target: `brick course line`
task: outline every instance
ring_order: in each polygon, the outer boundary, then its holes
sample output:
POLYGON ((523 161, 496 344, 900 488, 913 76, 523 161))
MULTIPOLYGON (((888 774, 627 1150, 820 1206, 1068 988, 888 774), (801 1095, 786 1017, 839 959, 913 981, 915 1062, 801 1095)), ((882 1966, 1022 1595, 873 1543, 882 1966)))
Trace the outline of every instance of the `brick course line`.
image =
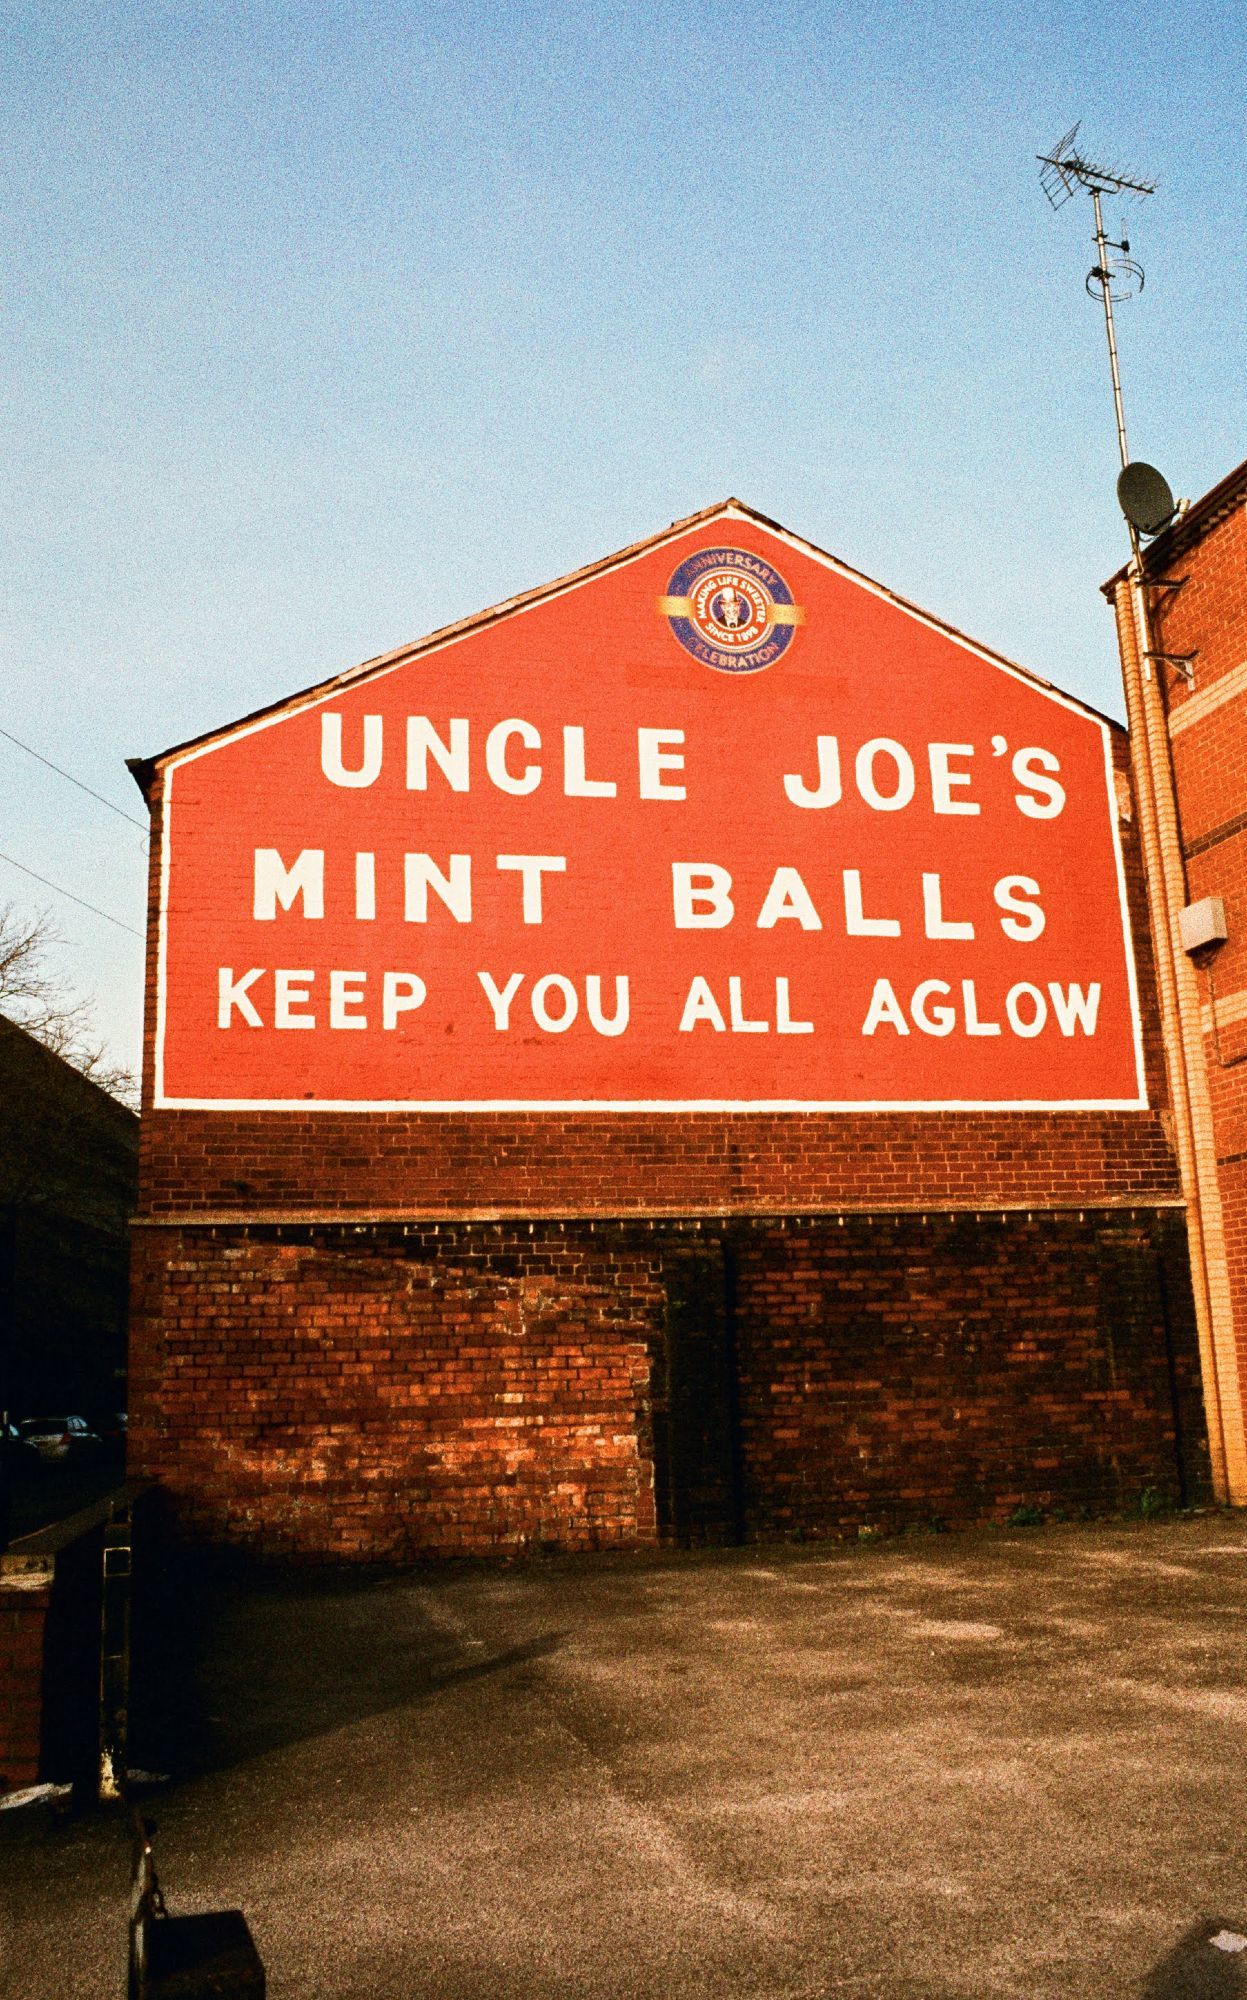
POLYGON ((1243 812, 1185 843, 1184 852, 1187 859, 1192 859, 1247 829, 1247 812, 1243 812))
POLYGON ((1185 1207, 1182 1195, 1149 1195, 1077 1198, 1064 1201, 1038 1197, 1013 1201, 985 1199, 870 1202, 847 1200, 831 1205, 811 1203, 763 1208, 646 1207, 587 1210, 530 1208, 384 1209, 372 1210, 328 1209, 196 1210, 172 1211, 133 1217, 131 1226, 144 1229, 309 1226, 368 1227, 373 1225, 464 1222, 484 1225, 532 1221, 573 1223, 656 1222, 668 1223, 709 1221, 718 1224, 847 1216, 978 1215, 991 1214, 1158 1213, 1185 1207))

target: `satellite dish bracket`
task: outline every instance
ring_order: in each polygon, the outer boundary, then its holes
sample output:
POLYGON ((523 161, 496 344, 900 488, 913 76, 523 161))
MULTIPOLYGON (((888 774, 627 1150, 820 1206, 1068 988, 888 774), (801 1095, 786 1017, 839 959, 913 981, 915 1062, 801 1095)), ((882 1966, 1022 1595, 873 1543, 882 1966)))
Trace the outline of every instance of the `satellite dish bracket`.
POLYGON ((1193 663, 1197 656, 1194 652, 1187 654, 1178 654, 1156 651, 1147 651, 1144 655, 1145 659, 1172 667, 1185 681, 1189 689, 1194 689, 1195 679, 1193 663))

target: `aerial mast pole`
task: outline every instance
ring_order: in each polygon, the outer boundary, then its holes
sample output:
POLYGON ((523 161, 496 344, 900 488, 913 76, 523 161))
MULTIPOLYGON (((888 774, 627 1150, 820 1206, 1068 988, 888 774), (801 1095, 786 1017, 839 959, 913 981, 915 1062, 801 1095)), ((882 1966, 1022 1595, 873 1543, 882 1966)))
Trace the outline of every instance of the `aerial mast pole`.
MULTIPOLYGON (((1098 282, 1102 295, 1112 382, 1120 458, 1123 469, 1130 463, 1113 314, 1113 295, 1107 260, 1108 243, 1103 226, 1100 187, 1093 183, 1090 190, 1094 207, 1096 240, 1098 263, 1090 276, 1098 282)), ((1123 252, 1128 245, 1124 239, 1119 247, 1123 252)), ((1143 280, 1141 270, 1139 285, 1141 291, 1143 280)))
POLYGON ((1086 278, 1086 291, 1103 303, 1121 469, 1116 492, 1130 532, 1131 560, 1115 584, 1114 599, 1129 725, 1130 751, 1149 904, 1174 1138, 1186 1208, 1188 1241, 1214 1493, 1219 1500, 1247 1505, 1247 1467, 1233 1415, 1239 1409, 1237 1364, 1226 1239, 1201 1020, 1201 998, 1194 965, 1182 947, 1178 920, 1187 898, 1185 863, 1179 829, 1167 707, 1158 670, 1167 665, 1192 682, 1191 661, 1155 650, 1141 538, 1161 534, 1177 513, 1168 484, 1152 466, 1130 461, 1112 306, 1143 290, 1144 271, 1130 258, 1128 241, 1113 242, 1104 232, 1101 198, 1106 194, 1149 196, 1155 183, 1094 163, 1076 150, 1077 123, 1041 162, 1041 187, 1055 210, 1081 189, 1089 193, 1094 207, 1097 262, 1086 278))
MULTIPOLYGON (((1102 301, 1110 366, 1119 452, 1123 473, 1130 464, 1113 309, 1114 305, 1137 295, 1145 286, 1142 267, 1130 258, 1128 238, 1115 241, 1106 237, 1102 211, 1102 195, 1113 194, 1145 197, 1155 192, 1155 183, 1133 174, 1095 164, 1074 148, 1079 128, 1077 122, 1048 155, 1040 155, 1042 187, 1052 207, 1057 210, 1081 188, 1090 194, 1093 203, 1097 260, 1086 280, 1087 294, 1102 301)), ((1139 561, 1139 529, 1127 514, 1133 557, 1139 561)))

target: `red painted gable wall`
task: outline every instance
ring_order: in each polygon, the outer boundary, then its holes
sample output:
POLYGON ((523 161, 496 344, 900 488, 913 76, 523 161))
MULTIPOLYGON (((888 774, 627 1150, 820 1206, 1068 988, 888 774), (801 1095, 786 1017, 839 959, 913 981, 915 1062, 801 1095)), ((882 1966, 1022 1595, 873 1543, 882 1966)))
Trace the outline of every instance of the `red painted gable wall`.
MULTIPOLYGON (((131 1439, 135 1465, 160 1477, 188 1531, 279 1553, 353 1557, 648 1542, 658 1533, 840 1533, 863 1525, 1005 1517, 1016 1505, 1107 1506, 1203 1479, 1181 1228, 1123 731, 1111 731, 1114 791, 1138 981, 1147 1108, 833 1111, 464 1111, 176 1108, 153 1101, 163 825, 155 787, 141 1212, 136 1238, 131 1439)), ((735 932, 746 971, 798 980, 831 939, 852 991, 853 1039, 881 963, 918 971, 1027 963, 1025 944, 960 957, 928 940, 845 940, 810 828, 841 821, 803 810, 769 852, 749 798, 734 821, 730 790, 716 792, 689 859, 724 859, 756 905, 772 869, 792 854, 828 898, 824 931, 735 932)), ((191 984, 218 966, 212 902, 229 892, 230 963, 308 965, 309 922, 293 912, 264 922, 293 955, 251 958, 248 867, 256 844, 313 845, 303 778, 287 800, 279 760, 249 777, 232 861, 215 868, 213 817, 229 807, 230 785, 199 790, 203 847, 169 885, 183 939, 169 965, 191 984)), ((841 733, 967 741, 966 710, 939 709, 936 668, 964 658, 975 690, 1005 685, 1004 671, 875 594, 844 640, 858 722, 841 733), (890 688, 876 639, 881 606, 887 630, 918 633, 926 673, 890 688)), ((958 816, 859 814, 832 857, 904 896, 933 869, 987 893, 1030 840, 1005 791, 988 839, 958 816)), ((664 546, 630 573, 648 663, 627 698, 658 701, 672 675, 693 690, 676 715, 695 748, 698 702, 721 700, 713 672, 680 651, 656 602, 678 558, 664 546)), ((788 551, 775 558, 808 616, 779 661, 740 686, 739 760, 763 732, 782 669, 813 665, 820 618, 869 594, 788 551)), ((652 898, 589 942, 627 954, 657 995, 679 996, 710 933, 671 930, 666 845, 652 898)), ((683 1074, 726 1100, 807 1085, 805 1051, 777 1069, 772 1035, 716 1035, 683 1074)), ((981 1049, 936 1038, 896 1087, 972 1097, 985 1086, 981 1049)), ((1041 845, 1054 933, 1078 977, 1078 848, 1041 845)), ((1103 957, 1112 842, 1101 748, 1087 935, 1103 957)), ((651 1022, 618 1071, 598 1048, 572 1075, 663 1088, 661 1038, 651 1022)), ((1000 1077, 1052 1098, 1052 1041, 1012 1046, 1000 1077)), ((499 1081, 498 1096, 548 1088, 550 1049, 531 1047, 499 1081)), ((428 982, 472 970, 461 932, 441 924, 428 982)), ((478 935, 501 955, 555 935, 501 924, 495 902, 478 935)), ((1103 1096, 1118 1099, 1134 1059, 1119 1009, 1103 1096)), ((182 1078, 193 1076, 215 1029, 180 1026, 182 1078)), ((432 713, 439 657, 401 669, 430 693, 399 708, 432 713)), ((428 851, 467 851, 443 797, 428 851)), ((588 676, 618 659, 608 618, 581 665, 588 676)), ((489 1039, 444 1068, 480 1085, 489 1039)), ((505 665, 507 638, 531 613, 490 626, 488 656, 505 665)), ((1049 698, 1008 677, 1007 698, 1043 718, 1049 698)), ((610 842, 578 846, 558 813, 568 855, 611 863, 610 842)), ((376 683, 363 682, 333 702, 374 713, 376 683)), ((994 774, 984 708, 973 770, 994 774)), ((828 1064, 846 1076, 849 1040, 831 1038, 828 1064)), ((1101 742, 1098 721, 1073 716, 1072 735, 1101 742)), ((307 1063, 307 1087, 324 1094, 320 1055, 307 1063)), ((341 963, 363 962, 348 923, 341 963)), ((480 852, 506 851, 499 822, 480 852)), ((733 541, 763 533, 735 516, 733 541)), ((580 947, 564 924, 560 964, 580 947)), ((535 820, 524 850, 548 851, 535 820)), ((300 1078, 283 1052, 280 1089, 300 1078)))

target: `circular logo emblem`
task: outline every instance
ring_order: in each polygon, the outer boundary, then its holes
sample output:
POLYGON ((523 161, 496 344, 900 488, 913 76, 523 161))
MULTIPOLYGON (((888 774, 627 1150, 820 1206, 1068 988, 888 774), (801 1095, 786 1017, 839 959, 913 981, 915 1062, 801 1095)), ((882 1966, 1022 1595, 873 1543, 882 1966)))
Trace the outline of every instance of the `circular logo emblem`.
POLYGON ((702 550, 684 560, 673 574, 661 606, 679 643, 703 664, 722 672, 753 673, 773 664, 789 646, 801 614, 779 571, 759 557, 737 549, 720 547, 702 550))

